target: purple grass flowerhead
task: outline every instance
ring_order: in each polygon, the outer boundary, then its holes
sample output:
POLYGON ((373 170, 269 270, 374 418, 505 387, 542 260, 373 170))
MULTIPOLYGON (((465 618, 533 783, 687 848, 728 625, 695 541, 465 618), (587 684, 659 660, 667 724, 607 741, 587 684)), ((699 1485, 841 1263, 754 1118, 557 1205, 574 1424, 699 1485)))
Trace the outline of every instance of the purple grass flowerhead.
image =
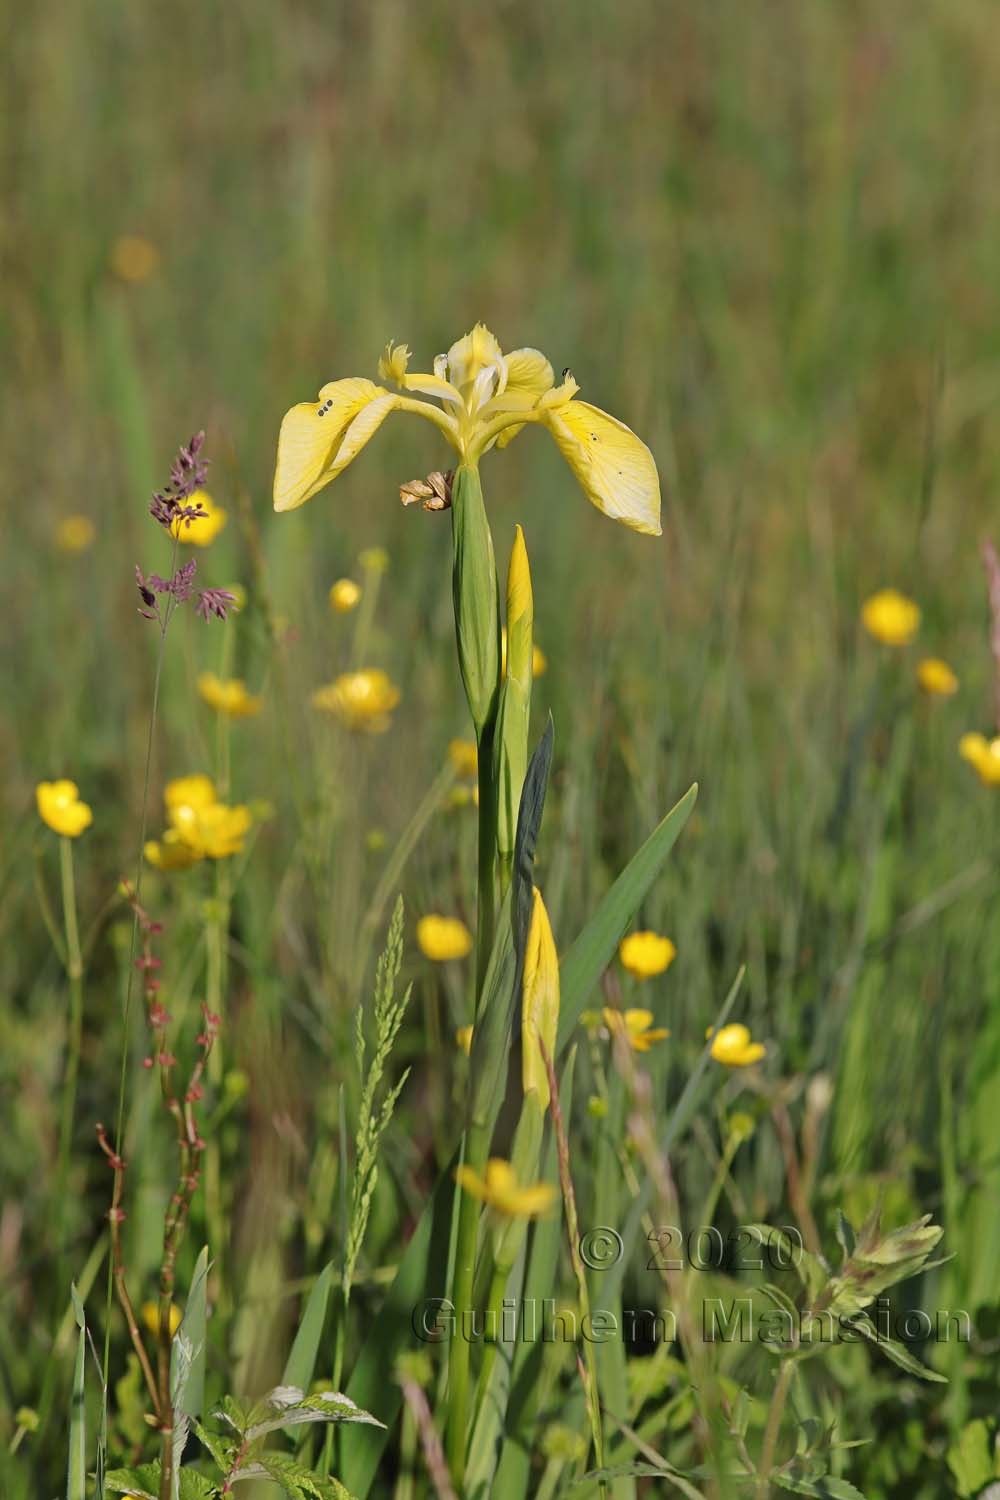
POLYGON ((207 476, 208 462, 200 456, 206 434, 202 431, 193 436, 188 445, 181 447, 171 467, 169 483, 161 490, 154 493, 149 507, 150 515, 168 531, 181 521, 187 524, 207 513, 196 503, 192 505, 186 503, 194 493, 202 487, 207 476))
POLYGON ((213 614, 221 620, 226 621, 228 609, 235 608, 237 604, 236 595, 224 589, 207 589, 200 592, 196 610, 199 615, 207 622, 213 614))

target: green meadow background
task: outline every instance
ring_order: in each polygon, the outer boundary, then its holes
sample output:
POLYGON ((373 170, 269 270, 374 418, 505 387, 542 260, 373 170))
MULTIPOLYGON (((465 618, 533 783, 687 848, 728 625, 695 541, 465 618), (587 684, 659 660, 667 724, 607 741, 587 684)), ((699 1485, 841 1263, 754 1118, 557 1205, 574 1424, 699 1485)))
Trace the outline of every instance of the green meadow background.
MULTIPOLYGON (((536 727, 555 716, 557 766, 538 867, 560 946, 567 946, 634 847, 695 779, 698 808, 640 919, 674 938, 679 957, 640 997, 674 1036, 649 1062, 666 1113, 738 966, 750 966, 737 1013, 764 1042, 798 1123, 810 1078, 830 1081, 811 1205, 830 1249, 837 1206, 861 1215, 883 1187, 891 1222, 933 1212, 954 1261, 903 1294, 912 1304, 976 1314, 974 1345, 920 1351, 951 1383, 926 1387, 853 1350, 823 1363, 823 1399, 851 1437, 878 1439, 849 1470, 870 1498, 955 1494, 945 1452, 965 1423, 998 1407, 993 1341, 1000 1327, 1000 952, 995 798, 955 753, 961 732, 993 726, 992 669, 980 541, 1000 534, 1000 28, 986 0, 715 0, 495 0, 495 4, 177 0, 169 6, 53 1, 5 17, 0 316, 5 540, 0 556, 6 666, 0 732, 0 1442, 8 1448, 23 1404, 46 1418, 0 1465, 13 1500, 59 1492, 71 1353, 53 1231, 58 1104, 67 1028, 66 985, 39 909, 38 882, 58 906, 57 844, 33 809, 38 779, 72 776, 95 816, 75 850, 82 923, 94 923, 68 1217, 72 1274, 91 1268, 93 1320, 103 1328, 103 1274, 92 1267, 110 1188, 91 1127, 114 1118, 129 918, 107 900, 137 864, 156 629, 137 615, 133 568, 167 570, 170 549, 145 509, 179 442, 205 426, 212 495, 230 517, 219 541, 197 555, 201 583, 246 587, 248 606, 226 627, 181 616, 170 633, 151 771, 151 834, 166 778, 217 767, 217 725, 195 691, 197 671, 224 666, 265 696, 264 713, 232 728, 232 798, 271 804, 246 861, 235 867, 222 1087, 211 1106, 221 1174, 191 1229, 181 1280, 206 1234, 222 1227, 216 1378, 256 1392, 279 1376, 303 1281, 338 1251, 336 1088, 349 1077, 360 918, 398 836, 468 722, 453 650, 449 518, 401 508, 397 485, 447 461, 428 426, 395 417, 337 483, 293 515, 274 516, 269 493, 280 416, 331 378, 373 372, 386 340, 408 341, 418 369, 480 318, 507 348, 534 344, 651 444, 663 479, 664 538, 636 537, 593 511, 541 430, 485 461, 483 480, 499 554, 522 522, 532 559, 537 638, 550 663, 536 690, 536 727), (355 617, 331 614, 326 591, 372 545, 389 553, 364 664, 385 667, 402 690, 389 734, 340 736, 309 707, 309 693, 349 665, 355 617), (884 584, 903 588, 924 610, 916 648, 889 653, 860 632, 859 604, 884 584), (921 700, 912 674, 922 652, 946 657, 962 680, 955 699, 921 700), (158 263, 137 283, 114 271, 120 236, 147 238, 158 263), (55 527, 69 513, 92 518, 96 544, 77 556, 58 550, 55 527)), ((403 1051, 412 1067, 362 1269, 358 1334, 454 1141, 462 1063, 450 1038, 470 1010, 465 968, 432 969, 412 941, 412 920, 432 910, 473 918, 474 817, 455 810, 434 815, 401 879, 410 925, 404 974, 416 985, 403 1051)), ((178 877, 145 872, 144 901, 163 923, 164 981, 175 1016, 192 1018, 205 986, 204 918, 214 873, 203 866, 178 877)), ((129 1252, 137 1294, 150 1289, 168 1164, 137 1029, 130 1096, 129 1252)), ((781 1155, 763 1126, 735 1170, 747 1213, 788 1223, 781 1155)), ((715 1094, 674 1167, 696 1206, 712 1176, 715 1094)))

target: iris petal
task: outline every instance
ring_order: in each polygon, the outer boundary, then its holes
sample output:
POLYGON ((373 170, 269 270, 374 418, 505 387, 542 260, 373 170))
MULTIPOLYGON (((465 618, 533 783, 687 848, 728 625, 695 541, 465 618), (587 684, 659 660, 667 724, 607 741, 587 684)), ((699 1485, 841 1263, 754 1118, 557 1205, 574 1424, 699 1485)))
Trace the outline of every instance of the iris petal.
POLYGON ((660 490, 655 462, 649 449, 625 424, 586 402, 572 400, 563 404, 545 406, 541 419, 548 428, 588 498, 603 513, 644 534, 660 535, 660 490))

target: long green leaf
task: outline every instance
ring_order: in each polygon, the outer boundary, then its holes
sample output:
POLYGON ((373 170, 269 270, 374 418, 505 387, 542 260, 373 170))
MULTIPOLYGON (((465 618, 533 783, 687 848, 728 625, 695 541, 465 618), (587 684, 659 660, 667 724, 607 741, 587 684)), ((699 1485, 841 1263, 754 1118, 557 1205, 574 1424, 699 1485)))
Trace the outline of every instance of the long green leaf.
MULTIPOLYGON (((452 1175, 460 1157, 456 1152, 422 1215, 401 1262, 389 1294, 374 1321, 346 1391, 353 1400, 391 1426, 400 1408, 400 1394, 389 1377, 399 1350, 413 1337, 414 1312, 430 1299, 443 1297, 454 1194, 452 1175)), ((612 957, 625 930, 661 870, 694 805, 698 787, 693 786, 660 823, 604 897, 594 915, 563 960, 560 970, 562 1016, 557 1046, 561 1051, 569 1040, 589 994, 612 957)), ((344 1430, 341 1478, 358 1500, 364 1500, 372 1484, 387 1435, 375 1428, 344 1430)))
POLYGON ((283 1372, 282 1385, 295 1386, 307 1393, 313 1379, 320 1341, 325 1321, 334 1267, 332 1261, 323 1268, 312 1287, 283 1372))
MULTIPOLYGON (((391 1427, 400 1409, 401 1393, 391 1377, 396 1356, 405 1345, 417 1339, 414 1327, 426 1305, 445 1296, 454 1194, 453 1172, 460 1159, 457 1150, 447 1170, 443 1172, 408 1244, 388 1294, 373 1323, 347 1387, 349 1397, 391 1427)), ((375 1427, 349 1427, 341 1428, 341 1478, 348 1490, 362 1500, 372 1484, 388 1433, 375 1427)))
POLYGON ((79 1330, 71 1393, 69 1417, 69 1450, 66 1494, 67 1500, 86 1500, 86 1442, 85 1375, 86 1329, 84 1308, 74 1284, 71 1291, 75 1319, 79 1330))
MULTIPOLYGON (((536 1339, 517 1343, 512 1365, 505 1424, 506 1434, 494 1480, 492 1500, 522 1500, 529 1491, 532 1441, 542 1400, 541 1371, 545 1349, 542 1342, 536 1339)), ((555 1285, 563 1233, 562 1200, 560 1195, 558 1211, 539 1221, 533 1229, 524 1287, 524 1307, 541 1307, 555 1285)), ((554 1132, 550 1128, 543 1156, 540 1180, 554 1183, 558 1180, 557 1145, 554 1132)), ((560 1101, 565 1117, 569 1117, 576 1054, 574 1049, 567 1061, 560 1084, 560 1101)))
POLYGON ((621 939, 658 874, 692 811, 697 795, 695 783, 665 817, 641 847, 606 894, 596 911, 567 953, 560 967, 561 1008, 557 1047, 560 1051, 566 1044, 594 987, 615 953, 621 939))

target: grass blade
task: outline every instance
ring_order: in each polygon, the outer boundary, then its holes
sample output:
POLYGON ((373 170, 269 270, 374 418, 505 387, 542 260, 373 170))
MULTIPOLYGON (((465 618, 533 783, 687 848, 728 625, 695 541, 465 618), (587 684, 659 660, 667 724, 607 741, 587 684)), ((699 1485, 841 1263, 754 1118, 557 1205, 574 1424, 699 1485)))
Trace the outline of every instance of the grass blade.
POLYGON ((594 986, 612 958, 622 937, 663 865, 692 810, 697 796, 697 784, 694 784, 650 835, 603 898, 597 910, 571 947, 560 966, 561 1010, 557 1052, 565 1047, 594 986))
POLYGON ((66 1500, 86 1500, 86 1436, 85 1377, 86 1329, 84 1308, 74 1284, 70 1289, 78 1332, 77 1347, 71 1393, 69 1419, 69 1454, 67 1472, 66 1500))

